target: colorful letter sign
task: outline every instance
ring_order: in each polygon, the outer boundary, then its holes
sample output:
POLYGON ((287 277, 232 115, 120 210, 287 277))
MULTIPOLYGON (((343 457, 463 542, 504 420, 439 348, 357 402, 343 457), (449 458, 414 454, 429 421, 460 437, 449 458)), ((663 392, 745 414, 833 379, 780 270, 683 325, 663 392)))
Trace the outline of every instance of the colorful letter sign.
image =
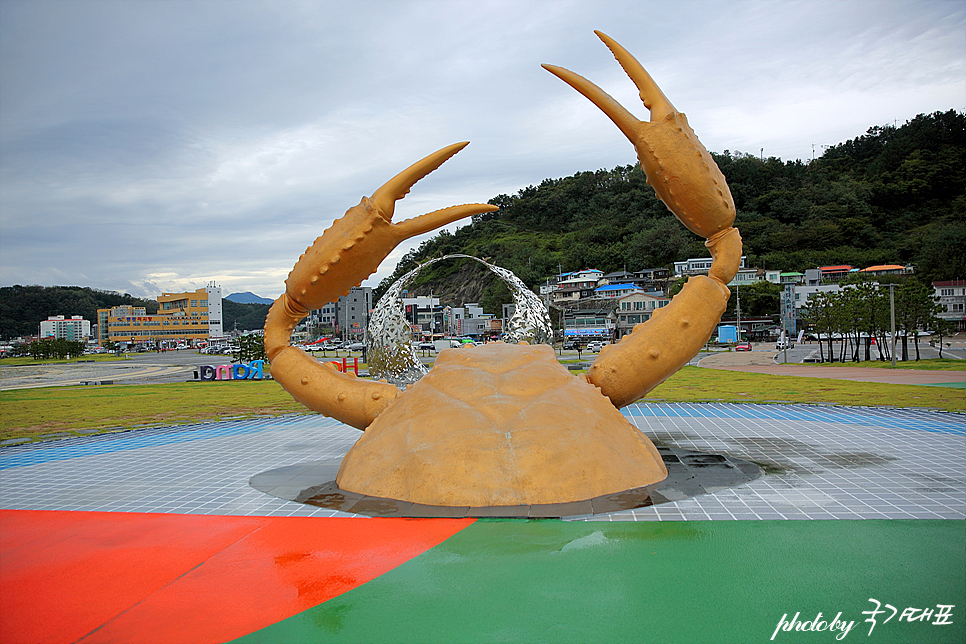
POLYGON ((255 360, 247 364, 241 363, 233 365, 221 365, 216 367, 207 365, 200 367, 200 379, 204 381, 223 380, 242 380, 246 379, 257 380, 261 380, 264 376, 263 369, 265 362, 264 360, 255 360))

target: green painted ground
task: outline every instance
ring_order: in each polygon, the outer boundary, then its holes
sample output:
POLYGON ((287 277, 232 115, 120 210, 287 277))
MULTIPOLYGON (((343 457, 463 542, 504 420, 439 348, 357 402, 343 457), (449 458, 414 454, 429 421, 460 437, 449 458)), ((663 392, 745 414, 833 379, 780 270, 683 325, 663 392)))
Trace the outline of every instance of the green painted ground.
POLYGON ((835 642, 966 642, 966 523, 962 521, 849 521, 570 522, 548 521, 479 521, 437 547, 370 583, 289 619, 235 641, 239 643, 392 642, 486 642, 672 643, 835 642), (819 611, 830 622, 841 611, 840 620, 856 623, 846 637, 836 640, 840 632, 780 632, 770 640, 784 614, 790 619, 798 612, 800 621, 813 619, 819 611), (898 620, 905 608, 936 608, 936 604, 953 604, 951 626, 898 620), (875 608, 869 597, 899 608, 899 613, 886 624, 881 614, 871 636, 863 612, 875 608))

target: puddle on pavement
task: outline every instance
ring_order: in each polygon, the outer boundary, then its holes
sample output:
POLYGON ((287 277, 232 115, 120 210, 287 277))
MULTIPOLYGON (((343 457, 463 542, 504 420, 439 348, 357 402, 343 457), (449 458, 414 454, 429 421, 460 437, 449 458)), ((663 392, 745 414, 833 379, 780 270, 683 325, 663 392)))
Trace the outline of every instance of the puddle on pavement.
POLYGON ((760 477, 765 472, 758 465, 732 456, 697 452, 674 447, 660 446, 659 451, 668 469, 668 478, 657 484, 570 503, 490 507, 482 508, 429 506, 391 499, 364 496, 339 489, 335 481, 341 458, 273 469, 253 476, 249 482, 252 487, 267 494, 291 501, 339 511, 370 516, 425 517, 449 517, 552 518, 606 514, 675 501, 744 484, 760 477))
MULTIPOLYGON (((818 474, 830 469, 855 469, 885 464, 898 458, 869 452, 834 452, 822 446, 792 439, 772 437, 754 437, 732 438, 719 437, 714 440, 716 445, 734 446, 734 454, 727 449, 715 449, 716 454, 725 456, 730 459, 745 459, 759 466, 768 474, 818 474)), ((699 435, 680 430, 657 433, 653 442, 661 448, 679 444, 696 445, 699 450, 705 440, 699 435)))

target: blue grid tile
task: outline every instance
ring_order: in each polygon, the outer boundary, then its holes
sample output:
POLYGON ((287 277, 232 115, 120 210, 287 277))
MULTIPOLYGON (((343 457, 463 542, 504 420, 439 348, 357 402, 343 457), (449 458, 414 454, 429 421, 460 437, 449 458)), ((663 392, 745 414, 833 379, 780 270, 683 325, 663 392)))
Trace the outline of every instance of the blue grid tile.
MULTIPOLYGON (((966 519, 966 415, 920 410, 794 405, 646 403, 623 409, 626 418, 659 444, 724 454, 764 464, 770 472, 749 484, 675 502, 608 515, 574 517, 579 520, 759 520, 923 518, 966 519)), ((308 414, 148 429, 0 448, 0 507, 14 509, 54 509, 288 516, 355 516, 266 496, 248 485, 249 478, 261 472, 298 463, 341 458, 361 435, 357 430, 322 416, 308 414)))

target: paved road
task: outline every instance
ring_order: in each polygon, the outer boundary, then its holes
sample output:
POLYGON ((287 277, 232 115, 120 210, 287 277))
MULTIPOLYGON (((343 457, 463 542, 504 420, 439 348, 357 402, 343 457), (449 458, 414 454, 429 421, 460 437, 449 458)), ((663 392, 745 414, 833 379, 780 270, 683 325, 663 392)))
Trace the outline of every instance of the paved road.
MULTIPOLYGON (((128 359, 106 362, 20 366, 0 366, 0 390, 76 385, 109 381, 116 384, 151 384, 187 381, 193 379, 193 371, 200 365, 230 364, 229 356, 201 354, 195 351, 172 351, 161 353, 132 354, 128 359)), ((801 344, 787 352, 787 362, 796 364, 776 364, 786 357, 785 352, 775 352, 771 343, 762 343, 750 352, 726 352, 713 354, 699 353, 689 364, 712 368, 774 374, 907 384, 955 383, 966 382, 966 371, 908 371, 802 365, 801 361, 818 352, 817 344, 801 344)), ((943 350, 944 357, 963 360, 966 369, 966 334, 959 334, 943 350)), ((938 357, 938 351, 924 343, 920 348, 921 357, 928 359, 938 357)), ((580 356, 589 365, 596 358, 597 354, 584 351, 580 356)), ((572 359, 579 357, 576 351, 563 351, 561 358, 572 359)), ((427 353, 424 362, 430 363, 434 356, 427 353)))
MULTIPOLYGON (((0 364, 0 390, 64 386, 75 386, 79 384, 109 381, 114 384, 151 384, 193 381, 193 372, 198 366, 231 364, 231 356, 201 354, 194 350, 153 353, 130 354, 129 358, 102 362, 13 366, 0 364)), ((320 359, 336 359, 334 352, 330 351, 324 356, 319 352, 313 354, 320 359)), ((339 352, 340 359, 346 352, 339 352)))
MULTIPOLYGON (((698 364, 702 367, 724 370, 818 378, 843 379, 856 381, 898 384, 966 383, 966 371, 938 371, 826 366, 815 364, 792 364, 791 360, 794 350, 799 360, 809 352, 818 350, 816 345, 801 345, 789 353, 789 364, 780 364, 775 361, 783 359, 783 352, 776 352, 770 344, 757 346, 750 352, 730 352, 703 358, 698 364)), ((966 343, 958 341, 949 349, 944 349, 944 358, 964 353, 966 343)), ((919 350, 923 358, 938 357, 938 352, 928 347, 919 350)))
POLYGON ((18 366, 0 366, 0 390, 24 389, 29 388, 79 385, 85 383, 109 381, 116 384, 148 384, 166 382, 181 382, 192 379, 192 372, 197 366, 207 364, 219 365, 231 362, 227 356, 212 356, 200 354, 195 351, 134 354, 128 359, 104 362, 18 366))

